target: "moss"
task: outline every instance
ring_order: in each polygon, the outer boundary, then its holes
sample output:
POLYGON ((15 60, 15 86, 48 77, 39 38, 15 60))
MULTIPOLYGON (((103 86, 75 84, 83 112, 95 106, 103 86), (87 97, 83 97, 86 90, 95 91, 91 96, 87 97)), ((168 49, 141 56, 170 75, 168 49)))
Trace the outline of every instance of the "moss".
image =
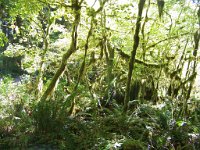
POLYGON ((144 143, 139 140, 129 139, 125 141, 122 146, 123 148, 123 150, 144 150, 145 148, 144 143))

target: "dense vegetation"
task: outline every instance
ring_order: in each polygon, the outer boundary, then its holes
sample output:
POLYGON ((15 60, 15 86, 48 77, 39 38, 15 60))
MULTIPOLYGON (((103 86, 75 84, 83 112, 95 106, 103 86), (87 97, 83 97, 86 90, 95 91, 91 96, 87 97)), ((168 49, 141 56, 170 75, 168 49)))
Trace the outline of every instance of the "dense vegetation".
POLYGON ((199 65, 200 13, 200 0, 62 0, 0 0, 0 149, 61 149, 78 150, 97 149, 101 150, 108 149, 141 150, 145 149, 156 150, 200 150, 200 118, 199 65))

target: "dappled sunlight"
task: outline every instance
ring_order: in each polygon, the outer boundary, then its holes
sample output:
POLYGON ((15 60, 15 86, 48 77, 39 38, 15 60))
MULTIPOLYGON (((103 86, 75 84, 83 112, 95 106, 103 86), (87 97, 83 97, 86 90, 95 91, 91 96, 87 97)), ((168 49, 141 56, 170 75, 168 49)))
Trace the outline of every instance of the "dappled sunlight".
POLYGON ((103 150, 159 150, 163 149, 170 150, 200 150, 200 83, 199 46, 200 38, 199 27, 200 7, 197 0, 83 0, 2 0, 0 4, 0 149, 30 149, 103 150))

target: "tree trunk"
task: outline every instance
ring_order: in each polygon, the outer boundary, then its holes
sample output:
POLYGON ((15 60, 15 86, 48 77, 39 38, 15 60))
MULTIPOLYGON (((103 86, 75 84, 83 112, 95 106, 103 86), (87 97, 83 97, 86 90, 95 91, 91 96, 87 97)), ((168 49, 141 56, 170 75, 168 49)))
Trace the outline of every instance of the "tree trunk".
MULTIPOLYGON (((194 36, 194 39, 195 43, 194 48, 193 55, 195 59, 194 58, 193 66, 192 75, 196 74, 197 62, 197 51, 199 47, 200 36, 200 32, 197 30, 194 36)), ((190 82, 189 88, 187 93, 186 102, 183 104, 185 105, 183 111, 184 109, 186 114, 187 110, 187 103, 190 97, 194 83, 196 75, 190 82)))
POLYGON ((72 101, 70 109, 68 113, 68 115, 72 115, 74 111, 76 100, 75 102, 74 96, 75 98, 75 93, 77 92, 78 86, 81 80, 84 75, 86 63, 86 59, 88 52, 89 43, 89 39, 92 35, 93 29, 94 24, 96 15, 102 10, 104 6, 107 1, 108 0, 105 0, 101 5, 98 10, 94 13, 93 14, 91 17, 91 23, 90 28, 88 32, 87 38, 86 39, 85 48, 85 52, 83 60, 83 62, 79 71, 79 75, 78 80, 73 90, 73 92, 70 97, 70 98, 72 101))
MULTIPOLYGON (((39 26, 41 30, 43 33, 43 50, 41 54, 41 60, 40 64, 39 73, 36 83, 37 89, 36 93, 37 99, 41 96, 43 88, 43 79, 45 68, 45 56, 48 50, 49 46, 49 40, 50 28, 53 22, 54 21, 49 21, 51 20, 50 16, 46 17, 42 16, 40 16, 41 18, 39 19, 42 25, 43 23, 44 25, 44 21, 48 22, 48 23, 47 27, 45 24, 42 28, 42 26, 39 26)), ((50 9, 48 9, 48 14, 50 14, 50 9)))
MULTIPOLYGON (((196 76, 197 72, 196 74, 197 62, 198 64, 197 59, 198 59, 197 54, 199 48, 200 34, 200 19, 198 20, 199 22, 199 29, 197 29, 197 30, 194 34, 194 43, 193 58, 194 56, 193 66, 192 75, 190 76, 194 76, 193 75, 195 76, 190 79, 192 80, 189 80, 190 82, 189 88, 187 92, 186 98, 182 108, 181 114, 182 116, 187 114, 187 104, 191 94, 193 87, 196 76)), ((200 5, 197 13, 198 18, 200 18, 200 5)))
POLYGON ((78 86, 81 80, 84 75, 86 63, 86 59, 88 51, 89 39, 92 35, 93 30, 93 26, 94 18, 93 16, 91 20, 91 25, 89 30, 88 33, 85 45, 85 52, 83 60, 81 67, 79 71, 79 74, 77 82, 73 90, 73 94, 72 92, 70 99, 71 98, 72 101, 70 109, 68 113, 68 115, 72 115, 74 111, 76 100, 75 102, 74 96, 75 98, 75 93, 77 92, 78 86))
POLYGON ((71 36, 72 40, 71 38, 71 43, 70 47, 67 52, 63 55, 60 67, 59 68, 55 74, 49 85, 46 90, 43 94, 41 98, 41 101, 43 101, 47 99, 50 94, 51 96, 51 94, 56 86, 56 85, 58 82, 59 78, 65 70, 66 64, 68 59, 71 55, 71 54, 75 52, 77 48, 77 39, 78 35, 77 30, 78 32, 78 27, 80 20, 81 13, 80 12, 81 6, 80 8, 81 3, 77 2, 79 1, 77 0, 75 2, 75 4, 73 4, 75 11, 75 17, 73 25, 73 28, 71 36))
POLYGON ((126 113, 128 109, 128 105, 130 98, 130 88, 132 76, 132 74, 134 67, 136 53, 139 43, 139 33, 141 25, 142 12, 144 7, 145 1, 146 0, 141 0, 139 1, 138 10, 138 14, 137 19, 135 32, 134 36, 134 40, 133 49, 131 53, 131 57, 129 61, 129 68, 127 81, 126 86, 126 90, 124 102, 124 106, 123 113, 126 113))
POLYGON ((43 80, 45 68, 45 63, 44 65, 45 57, 46 53, 48 49, 48 40, 47 38, 49 37, 45 36, 44 38, 44 42, 43 42, 44 44, 44 48, 41 58, 40 66, 39 70, 39 74, 38 76, 36 86, 37 84, 37 93, 36 91, 37 95, 37 98, 39 98, 42 92, 43 88, 43 80))

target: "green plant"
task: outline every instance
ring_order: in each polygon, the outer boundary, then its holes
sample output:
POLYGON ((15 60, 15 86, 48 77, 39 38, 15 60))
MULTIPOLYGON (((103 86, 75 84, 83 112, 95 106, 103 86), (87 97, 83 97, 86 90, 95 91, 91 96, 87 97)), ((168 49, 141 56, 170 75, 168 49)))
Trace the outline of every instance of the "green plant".
POLYGON ((125 140, 122 146, 124 150, 145 150, 147 148, 143 142, 139 140, 130 139, 126 139, 128 140, 125 140))
POLYGON ((66 118, 67 114, 67 112, 65 112, 65 113, 61 111, 62 107, 62 103, 57 101, 40 101, 34 106, 33 115, 34 123, 36 127, 36 132, 51 133, 55 132, 55 134, 59 133, 62 131, 64 124, 65 120, 63 119, 66 118))

